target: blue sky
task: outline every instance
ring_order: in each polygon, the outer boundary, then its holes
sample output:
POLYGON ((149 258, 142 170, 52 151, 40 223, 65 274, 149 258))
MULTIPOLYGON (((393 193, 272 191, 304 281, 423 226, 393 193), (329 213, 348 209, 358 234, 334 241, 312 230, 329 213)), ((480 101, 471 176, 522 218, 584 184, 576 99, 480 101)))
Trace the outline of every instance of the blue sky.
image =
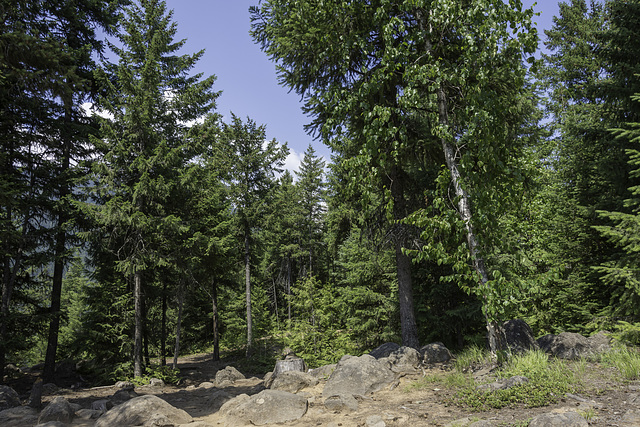
MULTIPOLYGON (((166 0, 167 7, 174 10, 174 20, 178 25, 178 39, 187 39, 184 53, 192 53, 205 48, 205 53, 195 70, 207 76, 213 74, 217 76, 216 89, 222 91, 217 110, 225 117, 229 117, 231 112, 242 118, 251 117, 257 124, 266 124, 268 140, 274 138, 280 142, 287 142, 292 153, 286 166, 294 170, 307 147, 311 143, 319 155, 330 159, 330 150, 304 132, 303 126, 310 120, 302 114, 299 96, 278 85, 274 65, 253 41, 249 34, 250 26, 249 6, 257 5, 257 0, 166 0)), ((551 28, 552 18, 558 11, 557 0, 539 0, 533 9, 541 14, 533 19, 538 25, 541 39, 544 40, 543 29, 551 28)), ((525 7, 533 6, 534 0, 522 0, 525 7)))

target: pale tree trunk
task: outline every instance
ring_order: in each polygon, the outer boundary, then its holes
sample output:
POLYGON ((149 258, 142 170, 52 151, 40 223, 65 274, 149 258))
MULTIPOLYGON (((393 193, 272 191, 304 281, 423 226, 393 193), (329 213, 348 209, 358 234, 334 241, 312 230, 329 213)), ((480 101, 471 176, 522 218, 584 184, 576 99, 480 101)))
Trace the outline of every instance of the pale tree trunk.
MULTIPOLYGON (((458 201, 458 208, 459 214, 465 225, 466 230, 467 242, 473 267, 479 276, 482 287, 485 287, 489 278, 483 257, 479 254, 480 250, 473 224, 473 218, 469 194, 462 186, 461 182, 462 180, 459 168, 459 164, 456 147, 444 138, 441 141, 447 166, 450 172, 452 184, 458 201)), ((506 346, 503 329, 498 322, 491 320, 487 314, 486 297, 485 298, 483 311, 486 319, 489 346, 490 350, 495 356, 499 350, 504 350, 506 346)), ((445 126, 449 125, 447 99, 444 89, 441 86, 437 91, 437 98, 440 124, 445 126)))
POLYGON ((250 232, 248 224, 245 224, 245 232, 244 236, 245 244, 245 251, 244 255, 245 259, 245 282, 246 304, 247 330, 247 338, 246 357, 252 356, 253 344, 252 318, 251 301, 251 286, 250 263, 250 232))
POLYGON ((136 269, 134 275, 134 309, 135 313, 134 344, 134 377, 141 377, 143 373, 142 354, 142 289, 141 291, 142 283, 142 272, 136 269))
POLYGON ((179 290, 178 297, 178 315, 176 327, 176 336, 173 361, 172 369, 177 369, 178 363, 178 357, 180 348, 181 330, 181 324, 183 311, 184 295, 184 287, 181 283, 179 290))

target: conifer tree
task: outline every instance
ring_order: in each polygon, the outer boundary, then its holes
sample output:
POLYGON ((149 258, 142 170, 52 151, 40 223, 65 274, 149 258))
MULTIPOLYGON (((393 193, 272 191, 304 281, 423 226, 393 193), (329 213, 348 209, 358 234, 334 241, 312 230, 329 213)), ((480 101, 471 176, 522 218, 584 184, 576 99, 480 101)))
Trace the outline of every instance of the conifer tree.
POLYGON ((324 169, 325 163, 321 158, 317 156, 313 147, 309 145, 301 162, 299 170, 296 174, 298 178, 296 185, 299 189, 300 197, 300 204, 304 220, 299 225, 304 229, 305 251, 307 252, 308 262, 307 274, 312 274, 317 271, 319 266, 314 267, 314 255, 317 259, 320 255, 318 252, 320 242, 321 244, 324 225, 324 214, 326 210, 324 206, 324 169))
POLYGON ((282 172, 281 168, 288 153, 288 149, 286 145, 281 146, 274 140, 265 143, 265 126, 259 126, 249 118, 245 123, 232 113, 231 123, 224 123, 219 142, 220 149, 226 151, 231 168, 228 177, 231 199, 237 213, 237 230, 242 249, 243 258, 246 310, 247 344, 246 352, 247 357, 251 356, 253 348, 252 287, 251 266, 255 248, 253 238, 255 228, 261 225, 268 210, 269 199, 272 195, 272 190, 276 182, 276 173, 282 172))
POLYGON ((112 116, 101 120, 102 139, 94 142, 104 153, 94 165, 92 178, 95 205, 84 205, 101 232, 100 239, 116 258, 115 269, 133 282, 135 311, 134 343, 134 376, 142 376, 143 283, 152 267, 170 265, 174 259, 171 253, 175 248, 173 242, 182 241, 181 236, 188 231, 188 225, 183 222, 178 207, 184 205, 175 199, 184 197, 183 176, 186 166, 198 153, 196 145, 186 134, 188 123, 200 118, 212 110, 217 93, 211 91, 215 77, 202 78, 201 74, 190 76, 190 72, 203 53, 176 55, 186 41, 174 41, 177 28, 163 0, 141 0, 128 8, 123 23, 125 32, 118 37, 122 47, 110 45, 119 58, 119 63, 106 63, 100 77, 108 84, 108 88, 98 102, 97 110, 112 116))

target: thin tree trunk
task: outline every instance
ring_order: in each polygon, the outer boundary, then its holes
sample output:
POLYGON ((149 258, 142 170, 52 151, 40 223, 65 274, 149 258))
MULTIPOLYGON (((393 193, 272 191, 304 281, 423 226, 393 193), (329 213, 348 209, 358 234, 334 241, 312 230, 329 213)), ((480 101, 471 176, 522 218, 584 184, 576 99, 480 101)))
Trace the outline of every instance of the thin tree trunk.
MULTIPOLYGON (((467 242, 473 267, 480 279, 481 286, 485 287, 489 279, 484 259, 480 254, 480 250, 473 224, 473 219, 470 198, 466 190, 462 187, 458 159, 456 155, 456 148, 443 137, 441 140, 447 166, 450 172, 452 182, 456 196, 458 199, 458 211, 465 225, 466 231, 467 242)), ((499 324, 495 321, 491 320, 487 314, 485 305, 483 310, 485 318, 488 335, 488 342, 490 351, 495 355, 499 350, 504 350, 506 345, 504 337, 504 332, 499 324)), ((447 98, 444 90, 441 86, 437 91, 437 95, 440 125, 448 125, 448 113, 447 98)))
POLYGON ((287 289, 286 288, 287 294, 287 305, 288 323, 287 328, 290 329, 291 323, 291 269, 292 271, 291 264, 291 258, 288 254, 287 259, 287 281, 286 285, 287 289))
MULTIPOLYGON (((70 168, 70 142, 67 134, 62 139, 62 149, 59 191, 59 201, 57 216, 54 256, 54 267, 52 283, 50 310, 50 320, 46 354, 42 377, 45 383, 53 382, 54 377, 61 316, 61 299, 64 270, 66 262, 65 257, 67 234, 64 227, 68 219, 68 204, 66 199, 70 192, 67 175, 70 168)), ((70 102, 66 101, 65 106, 64 126, 68 129, 72 122, 70 102)))
POLYGON ((134 315, 135 319, 134 336, 134 377, 138 378, 143 375, 142 345, 142 293, 141 289, 142 285, 142 272, 136 269, 134 273, 134 315))
POLYGON ((167 314, 166 316, 167 308, 167 284, 166 279, 163 283, 162 304, 161 334, 160 351, 160 360, 161 366, 166 366, 166 326, 167 314))
POLYGON ((184 293, 184 288, 182 284, 179 289, 178 302, 179 303, 178 310, 178 316, 176 328, 176 336, 174 353, 173 362, 173 366, 172 364, 173 369, 177 369, 178 361, 178 357, 180 348, 181 330, 181 324, 183 311, 184 293))
POLYGON ((252 355, 253 338, 252 323, 251 300, 251 287, 250 264, 250 237, 249 232, 250 232, 248 224, 245 224, 245 233, 244 237, 245 241, 245 280, 246 306, 247 328, 247 338, 246 357, 248 358, 252 355))
POLYGON ((219 342, 219 330, 218 307, 218 294, 217 285, 214 279, 212 282, 212 305, 213 311, 212 315, 213 323, 213 361, 220 361, 219 342))
POLYGON ((143 348, 143 354, 145 366, 149 366, 150 364, 149 346, 148 343, 149 339, 148 326, 146 321, 147 315, 146 299, 142 298, 142 326, 143 348))

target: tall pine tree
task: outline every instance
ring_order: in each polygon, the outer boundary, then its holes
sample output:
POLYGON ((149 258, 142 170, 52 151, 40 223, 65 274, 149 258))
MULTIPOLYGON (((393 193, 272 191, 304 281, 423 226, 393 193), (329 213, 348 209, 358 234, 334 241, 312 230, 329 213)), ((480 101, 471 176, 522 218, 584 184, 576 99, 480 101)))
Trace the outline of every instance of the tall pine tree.
POLYGON ((101 242, 115 255, 117 271, 133 282, 133 290, 135 309, 134 346, 134 376, 141 376, 143 372, 142 354, 143 322, 143 287, 149 271, 158 266, 170 265, 174 259, 171 255, 173 239, 188 231, 176 207, 182 205, 175 199, 183 196, 181 175, 188 164, 198 153, 192 140, 186 137, 187 123, 197 120, 212 110, 217 94, 212 89, 215 78, 189 74, 203 53, 176 55, 186 41, 174 41, 177 28, 163 0, 141 0, 128 8, 123 24, 125 32, 118 37, 122 47, 110 45, 120 60, 116 64, 106 63, 101 73, 102 80, 108 83, 108 88, 97 104, 98 110, 109 117, 102 119, 102 136, 94 141, 104 154, 94 163, 92 180, 95 204, 85 206, 99 229, 101 242))

